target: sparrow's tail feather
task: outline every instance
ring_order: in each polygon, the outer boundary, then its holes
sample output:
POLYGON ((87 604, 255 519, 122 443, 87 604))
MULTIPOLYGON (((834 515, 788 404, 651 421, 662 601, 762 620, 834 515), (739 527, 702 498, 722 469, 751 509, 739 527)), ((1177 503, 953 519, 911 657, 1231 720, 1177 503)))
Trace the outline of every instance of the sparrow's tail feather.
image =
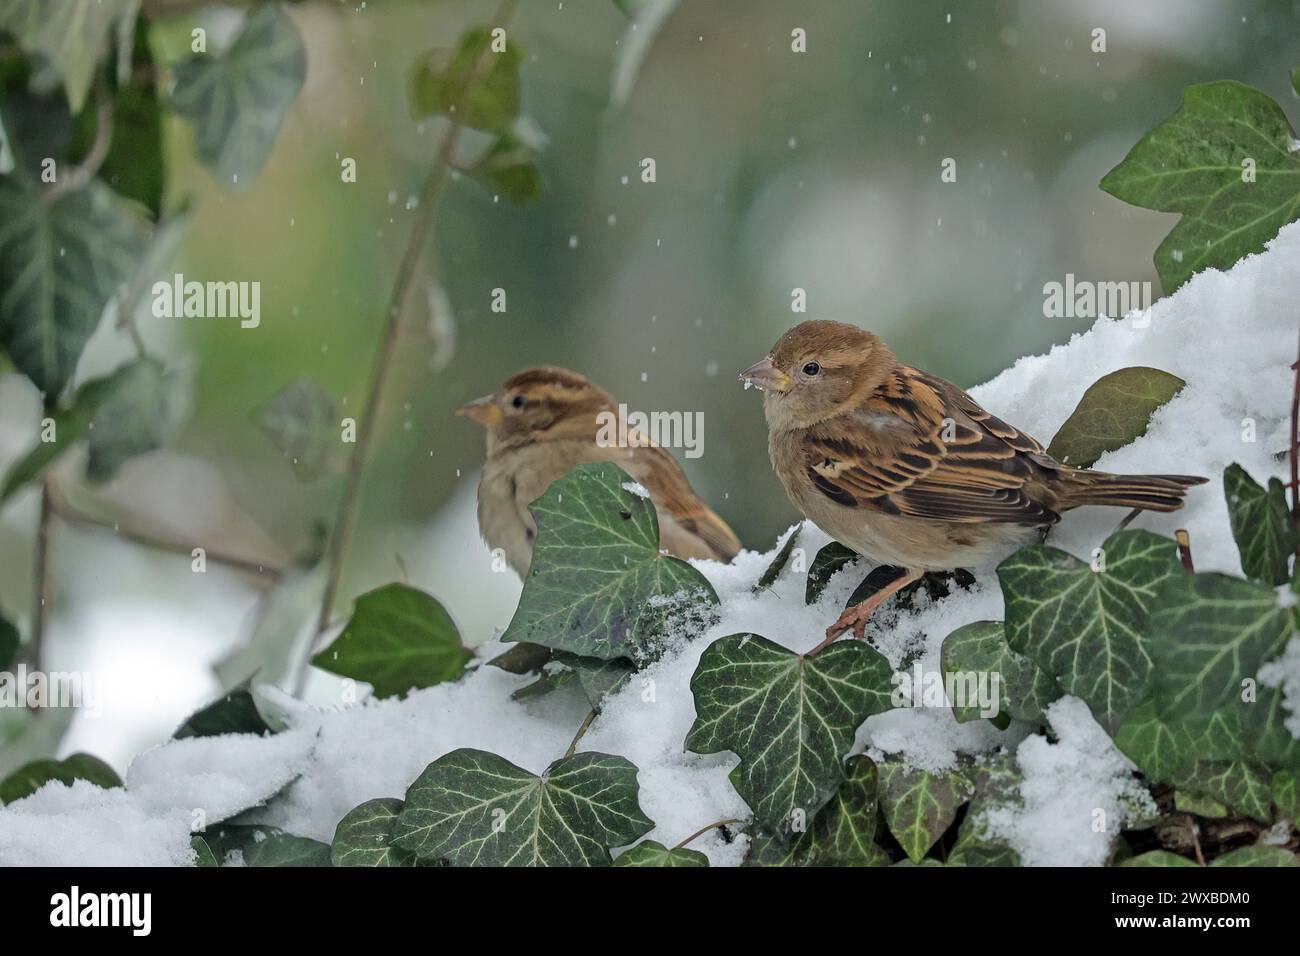
POLYGON ((1063 509, 1084 506, 1110 506, 1142 509, 1160 512, 1170 512, 1182 508, 1189 487, 1206 483, 1207 478, 1181 475, 1123 475, 1080 470, 1072 473, 1073 480, 1065 491, 1063 509))

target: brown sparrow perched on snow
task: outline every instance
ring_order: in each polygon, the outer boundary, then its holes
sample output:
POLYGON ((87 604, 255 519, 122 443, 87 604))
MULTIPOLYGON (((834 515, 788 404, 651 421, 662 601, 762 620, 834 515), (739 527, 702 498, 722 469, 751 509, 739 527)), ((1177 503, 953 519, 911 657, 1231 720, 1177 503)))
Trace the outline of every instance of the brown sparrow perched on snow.
POLYGON ((486 427, 487 459, 478 488, 478 517, 481 533, 491 549, 501 548, 509 564, 523 578, 528 570, 536 527, 528 505, 577 464, 600 461, 614 462, 647 490, 656 508, 662 549, 679 558, 704 558, 729 562, 742 547, 728 525, 695 495, 677 461, 660 447, 646 443, 632 448, 598 442, 601 413, 615 414, 615 405, 610 395, 578 373, 558 367, 542 366, 523 370, 506 381, 497 392, 464 405, 458 412, 486 427))
POLYGON ((899 363, 887 346, 871 332, 833 321, 806 321, 782 335, 768 356, 742 373, 741 380, 763 388, 771 463, 792 502, 805 516, 843 544, 876 563, 903 567, 906 573, 862 603, 846 610, 826 634, 830 639, 852 626, 859 639, 872 612, 894 593, 929 571, 988 566, 1025 544, 1037 542, 1063 511, 1088 504, 1168 512, 1180 508, 1188 488, 1207 479, 1183 475, 1131 476, 1076 469, 1053 460, 1038 441, 988 413, 960 388, 936 376, 899 363))

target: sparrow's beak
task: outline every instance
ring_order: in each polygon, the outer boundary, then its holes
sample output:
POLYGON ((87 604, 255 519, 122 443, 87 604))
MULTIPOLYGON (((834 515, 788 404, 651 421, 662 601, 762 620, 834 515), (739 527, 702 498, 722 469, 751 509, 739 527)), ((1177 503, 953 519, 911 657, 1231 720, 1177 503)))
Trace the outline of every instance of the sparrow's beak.
POLYGON ((499 424, 503 418, 501 410, 494 402, 494 396, 488 395, 468 403, 457 410, 456 414, 469 418, 483 426, 489 428, 499 424))
POLYGON ((770 355, 759 362, 742 372, 738 378, 747 385, 753 384, 763 390, 782 393, 788 390, 793 383, 789 376, 776 368, 770 355))

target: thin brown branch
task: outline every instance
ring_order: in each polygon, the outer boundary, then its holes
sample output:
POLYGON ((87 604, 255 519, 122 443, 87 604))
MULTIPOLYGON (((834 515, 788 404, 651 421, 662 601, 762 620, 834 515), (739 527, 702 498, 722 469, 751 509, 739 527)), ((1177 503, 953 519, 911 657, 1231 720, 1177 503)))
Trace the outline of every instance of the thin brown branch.
POLYGON ((721 827, 729 825, 741 824, 745 821, 735 818, 729 818, 708 825, 698 830, 674 846, 673 849, 682 849, 699 837, 712 830, 721 827))
POLYGON ((1179 529, 1175 531, 1175 538, 1177 545, 1180 559, 1183 566, 1188 572, 1194 572, 1194 567, 1190 543, 1190 537, 1187 529, 1179 529))
POLYGON ((1116 533, 1125 529, 1139 516, 1146 510, 1142 508, 1134 508, 1128 512, 1115 529, 1116 533))
POLYGON ((599 712, 596 708, 592 708, 586 716, 564 754, 564 758, 572 757, 575 752, 577 745, 587 731, 599 712))
POLYGON ((94 84, 94 93, 96 112, 96 123, 95 136, 90 149, 82 162, 61 175, 42 195, 42 201, 49 206, 67 194, 84 187, 92 180, 102 166, 111 148, 113 120, 113 100, 104 82, 100 80, 94 84))
MULTIPOLYGON (((47 478, 43 500, 47 501, 51 514, 62 522, 70 526, 110 533, 121 539, 153 550, 192 558, 194 548, 202 546, 163 537, 122 526, 79 510, 64 498, 52 481, 47 478)), ((204 548, 206 561, 254 576, 268 583, 278 582, 284 575, 284 570, 272 564, 204 548)))
POLYGON ((39 517, 36 532, 34 557, 32 622, 27 657, 34 671, 40 671, 43 666, 43 651, 47 606, 50 595, 51 581, 49 562, 49 534, 52 512, 52 498, 48 480, 42 484, 39 517))

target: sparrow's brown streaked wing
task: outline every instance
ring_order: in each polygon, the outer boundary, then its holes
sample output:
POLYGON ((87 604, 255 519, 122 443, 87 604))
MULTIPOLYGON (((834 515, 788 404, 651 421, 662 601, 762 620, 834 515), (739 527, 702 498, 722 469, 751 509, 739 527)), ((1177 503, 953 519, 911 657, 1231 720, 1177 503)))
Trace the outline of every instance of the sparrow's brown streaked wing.
POLYGON ((862 424, 849 439, 812 429, 805 440, 804 453, 808 477, 820 492, 840 504, 892 514, 965 523, 997 522, 1032 525, 1052 523, 1060 517, 1025 488, 1041 476, 1043 469, 1056 466, 1035 440, 986 412, 960 389, 936 377, 902 366, 855 412, 862 424))
POLYGON ((629 449, 617 449, 624 455, 615 459, 633 479, 646 488, 660 513, 667 513, 682 532, 698 540, 702 548, 697 554, 688 553, 699 549, 681 547, 668 540, 672 533, 665 533, 663 543, 680 556, 711 557, 728 563, 741 549, 741 543, 729 526, 694 493, 683 471, 673 456, 660 447, 648 445, 629 449))

